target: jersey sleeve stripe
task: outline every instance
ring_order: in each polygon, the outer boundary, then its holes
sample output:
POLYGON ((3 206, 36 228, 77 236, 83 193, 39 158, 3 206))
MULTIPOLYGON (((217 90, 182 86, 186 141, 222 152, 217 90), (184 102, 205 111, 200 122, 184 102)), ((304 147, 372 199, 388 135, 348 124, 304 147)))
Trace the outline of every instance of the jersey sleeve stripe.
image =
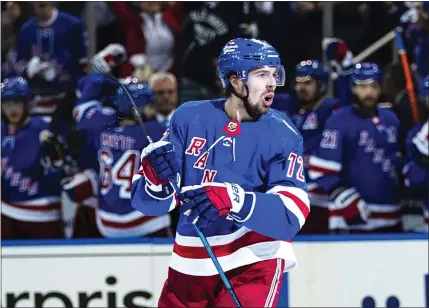
POLYGON ((312 155, 309 160, 309 166, 311 170, 318 171, 322 171, 324 170, 337 173, 338 172, 340 172, 342 168, 342 164, 341 163, 336 161, 323 159, 312 155))
POLYGON ((335 161, 326 160, 315 156, 311 156, 309 160, 308 174, 310 179, 313 180, 317 179, 325 175, 336 175, 341 171, 342 167, 341 163, 339 163, 335 161))
POLYGON ((273 193, 278 194, 283 203, 288 210, 296 216, 298 220, 301 228, 304 224, 306 219, 309 214, 310 210, 310 205, 308 195, 303 189, 295 187, 275 186, 266 193, 273 193))

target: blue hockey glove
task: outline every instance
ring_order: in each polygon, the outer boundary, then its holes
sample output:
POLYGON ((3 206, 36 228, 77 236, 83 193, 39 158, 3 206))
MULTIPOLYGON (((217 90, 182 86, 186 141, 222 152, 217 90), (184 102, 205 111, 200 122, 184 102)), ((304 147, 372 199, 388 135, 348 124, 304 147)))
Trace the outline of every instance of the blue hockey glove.
POLYGON ((166 141, 159 141, 149 145, 143 149, 141 157, 142 171, 146 181, 146 191, 154 198, 160 200, 168 198, 175 192, 174 188, 170 181, 175 181, 180 182, 179 173, 180 167, 175 155, 173 144, 166 141))
POLYGON ((187 190, 180 195, 180 199, 184 202, 181 206, 181 212, 188 216, 187 221, 190 223, 194 223, 201 228, 207 228, 221 216, 227 216, 239 222, 245 221, 251 211, 253 198, 246 194, 242 187, 236 184, 226 183, 205 183, 201 185, 192 186, 191 190, 187 190))
POLYGON ((332 202, 329 207, 330 216, 339 216, 343 217, 345 221, 348 226, 355 225, 359 225, 366 224, 369 216, 369 212, 366 204, 364 200, 362 200, 360 195, 355 188, 339 187, 333 191, 330 195, 332 202))

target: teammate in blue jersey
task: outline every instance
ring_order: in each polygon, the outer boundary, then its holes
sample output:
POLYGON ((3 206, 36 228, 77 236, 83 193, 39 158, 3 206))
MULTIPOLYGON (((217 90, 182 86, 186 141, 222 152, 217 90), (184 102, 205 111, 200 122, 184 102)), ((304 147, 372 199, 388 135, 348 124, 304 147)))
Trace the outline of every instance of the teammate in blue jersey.
POLYGON ((61 218, 61 191, 60 180, 62 176, 61 168, 64 161, 60 155, 54 150, 56 145, 51 142, 53 135, 50 129, 50 119, 45 117, 30 117, 28 109, 29 88, 26 79, 19 77, 5 78, 1 86, 1 104, 2 110, 1 133, 1 198, 2 202, 1 211, 1 223, 2 239, 22 239, 59 238, 63 237, 63 232, 61 218))
POLYGON ((303 141, 298 131, 284 114, 269 108, 272 104, 276 87, 284 85, 285 73, 278 52, 266 41, 239 38, 229 41, 223 48, 219 57, 219 75, 226 92, 227 99, 190 102, 185 103, 176 110, 169 125, 168 137, 145 148, 142 152, 142 167, 134 178, 132 192, 132 206, 147 215, 163 215, 178 206, 181 213, 167 279, 159 301, 159 307, 209 306, 226 307, 234 306, 232 299, 224 287, 214 265, 191 224, 198 217, 197 224, 201 228, 244 307, 267 307, 276 306, 283 273, 297 264, 290 241, 304 224, 310 210, 303 170, 303 141), (175 181, 181 190, 176 192, 175 181))
POLYGON ((401 231, 400 218, 400 208, 398 204, 397 187, 398 150, 397 137, 399 122, 395 114, 389 110, 377 106, 380 93, 381 72, 377 65, 372 63, 364 63, 356 65, 351 78, 351 85, 355 103, 351 106, 342 108, 327 120, 320 144, 310 159, 309 175, 325 192, 329 193, 332 201, 329 206, 330 214, 329 221, 331 230, 371 231, 376 232, 401 231))
POLYGON ((326 121, 331 114, 340 107, 340 101, 336 98, 332 98, 326 97, 329 79, 329 73, 324 64, 316 60, 306 60, 297 64, 295 74, 295 90, 293 94, 280 94, 275 97, 272 108, 285 112, 291 119, 303 137, 304 143, 304 169, 312 212, 299 234, 323 234, 328 233, 328 212, 329 199, 327 194, 313 181, 308 177, 308 160, 313 151, 319 144, 322 137, 322 133, 326 121))
POLYGON ((300 234, 321 234, 328 233, 328 208, 329 202, 327 194, 313 181, 308 177, 308 164, 309 158, 313 151, 319 144, 322 138, 322 133, 327 119, 336 110, 340 107, 339 99, 326 97, 329 79, 329 73, 326 67, 320 62, 316 60, 308 60, 302 61, 296 66, 295 80, 296 82, 295 86, 296 100, 290 100, 288 106, 288 112, 293 122, 298 129, 302 136, 304 141, 304 169, 312 212, 300 234))
MULTIPOLYGON (((406 164, 403 169, 403 174, 405 178, 405 186, 407 186, 416 198, 424 201, 424 215, 425 225, 422 229, 422 231, 428 232, 428 222, 429 214, 428 210, 429 202, 428 198, 429 174, 429 144, 428 119, 427 119, 417 124, 409 131, 406 142, 407 152, 408 155, 406 164)), ((429 75, 423 80, 422 93, 427 107, 429 110, 429 75)))
MULTIPOLYGON (((86 133, 90 142, 90 146, 96 154, 99 166, 99 180, 98 205, 95 216, 98 236, 112 237, 170 236, 170 218, 168 213, 159 217, 151 217, 144 215, 131 207, 131 185, 133 176, 140 166, 140 152, 148 145, 148 141, 140 136, 144 133, 137 123, 129 100, 123 89, 119 88, 114 102, 115 108, 102 106, 99 101, 94 100, 80 104, 76 108, 76 120, 78 128, 86 133)), ((152 103, 155 99, 151 89, 144 83, 130 83, 125 85, 139 108, 143 108, 147 103, 152 103)), ((155 121, 145 123, 149 133, 153 140, 157 140, 161 138, 165 129, 155 121)), ((93 236, 96 232, 90 231, 93 236)))
POLYGON ((35 1, 31 3, 34 9, 34 17, 30 18, 21 28, 15 46, 17 62, 15 68, 18 75, 27 77, 32 89, 39 91, 33 100, 32 111, 41 114, 51 114, 57 105, 63 103, 64 93, 74 88, 79 77, 84 74, 83 68, 85 63, 86 51, 82 22, 77 18, 56 9, 51 2, 35 1))
POLYGON ((78 84, 76 89, 77 93, 77 99, 81 102, 87 102, 95 100, 99 101, 103 106, 108 106, 112 107, 116 94, 118 88, 118 84, 112 79, 103 74, 99 73, 93 73, 82 77, 78 80, 78 84))

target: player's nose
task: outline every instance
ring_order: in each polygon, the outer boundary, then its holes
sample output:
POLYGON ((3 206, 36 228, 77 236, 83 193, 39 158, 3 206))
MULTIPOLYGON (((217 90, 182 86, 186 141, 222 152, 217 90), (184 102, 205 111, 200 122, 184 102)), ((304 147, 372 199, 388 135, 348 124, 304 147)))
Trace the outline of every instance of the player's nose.
POLYGON ((271 79, 270 77, 267 85, 267 89, 269 87, 274 88, 276 85, 276 78, 273 76, 271 76, 271 79))

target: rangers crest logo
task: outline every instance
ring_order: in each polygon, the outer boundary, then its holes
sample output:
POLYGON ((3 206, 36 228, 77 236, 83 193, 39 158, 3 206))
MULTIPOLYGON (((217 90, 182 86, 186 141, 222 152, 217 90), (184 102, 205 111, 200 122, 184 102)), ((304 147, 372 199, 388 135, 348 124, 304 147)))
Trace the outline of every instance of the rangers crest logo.
POLYGON ((240 123, 237 121, 230 120, 223 128, 223 131, 225 131, 227 135, 227 137, 231 137, 234 135, 240 135, 241 133, 240 127, 240 123))
POLYGON ((237 127, 237 123, 233 122, 229 122, 228 125, 228 130, 232 132, 233 132, 235 131, 237 127))

